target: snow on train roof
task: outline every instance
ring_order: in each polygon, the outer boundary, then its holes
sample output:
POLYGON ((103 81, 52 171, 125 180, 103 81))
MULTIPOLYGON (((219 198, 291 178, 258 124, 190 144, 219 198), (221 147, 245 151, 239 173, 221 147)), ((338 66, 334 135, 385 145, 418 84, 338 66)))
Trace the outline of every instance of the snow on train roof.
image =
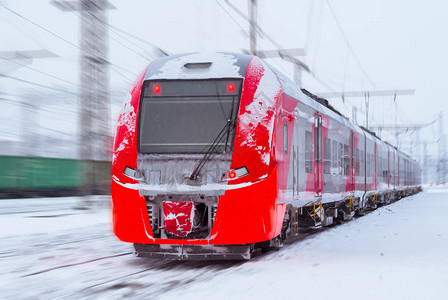
POLYGON ((246 72, 247 66, 251 56, 229 53, 191 53, 187 54, 175 55, 157 59, 151 63, 145 76, 145 80, 162 79, 199 79, 222 78, 243 78, 246 72))
MULTIPOLYGON (((244 78, 250 61, 255 56, 233 53, 216 52, 218 53, 193 53, 173 55, 157 59, 150 63, 145 76, 144 80, 163 79, 200 79, 223 78, 244 78), (199 67, 188 67, 196 64, 199 67)), ((286 76, 270 65, 263 61, 276 74, 279 81, 285 94, 297 99, 309 106, 329 116, 350 128, 359 132, 363 132, 368 139, 376 139, 385 144, 381 139, 353 123, 347 118, 339 114, 305 94, 286 76)), ((391 148, 404 155, 409 156, 393 147, 391 148)))
POLYGON ((327 107, 321 104, 315 100, 304 94, 301 90, 296 87, 298 86, 282 73, 276 69, 269 65, 269 66, 276 74, 282 86, 284 93, 291 97, 299 100, 309 106, 315 109, 315 110, 323 112, 325 115, 330 116, 346 126, 359 131, 363 130, 351 122, 345 117, 336 113, 327 107))
POLYGON ((305 94, 299 89, 296 87, 298 86, 282 73, 275 68, 268 64, 271 69, 277 76, 282 86, 284 93, 296 99, 298 99, 302 102, 318 111, 320 111, 326 115, 331 117, 337 120, 342 123, 346 126, 359 132, 365 133, 366 138, 370 140, 377 140, 385 147, 389 147, 404 156, 413 161, 414 161, 409 155, 399 150, 363 128, 353 123, 347 118, 338 114, 305 94))

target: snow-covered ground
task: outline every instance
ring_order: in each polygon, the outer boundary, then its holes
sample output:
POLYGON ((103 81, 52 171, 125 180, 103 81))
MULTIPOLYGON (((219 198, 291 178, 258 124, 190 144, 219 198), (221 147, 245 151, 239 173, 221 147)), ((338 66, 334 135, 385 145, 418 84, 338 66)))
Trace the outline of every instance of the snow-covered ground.
MULTIPOLYGON (((0 296, 5 299, 97 298, 106 299, 136 298, 155 299, 203 299, 207 297, 214 299, 270 299, 274 298, 325 299, 448 299, 448 187, 437 187, 404 199, 346 223, 300 238, 288 244, 280 251, 259 255, 247 262, 179 262, 152 260, 133 257, 132 246, 118 241, 111 232, 109 208, 99 205, 87 210, 81 210, 83 201, 79 198, 63 198, 0 200, 0 296)), ((104 205, 104 198, 92 198, 104 205)))

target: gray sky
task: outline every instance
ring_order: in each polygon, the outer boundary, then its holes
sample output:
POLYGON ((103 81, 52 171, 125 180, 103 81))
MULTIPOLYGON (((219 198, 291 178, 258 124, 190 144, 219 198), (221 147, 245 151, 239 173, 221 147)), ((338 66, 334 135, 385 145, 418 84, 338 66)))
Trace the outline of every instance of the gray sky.
MULTIPOLYGON (((353 90, 378 89, 416 89, 415 96, 398 97, 397 106, 393 104, 392 97, 378 97, 371 99, 370 124, 394 124, 396 107, 399 113, 398 120, 402 123, 425 123, 434 119, 441 110, 445 114, 444 128, 448 130, 448 105, 444 98, 448 93, 445 73, 448 68, 448 42, 444 37, 448 28, 448 3, 440 0, 427 1, 383 0, 349 0, 329 1, 362 68, 357 64, 355 56, 347 50, 347 43, 337 25, 326 0, 266 1, 259 0, 258 20, 265 32, 285 48, 306 48, 307 56, 302 58, 312 69, 314 77, 304 73, 304 87, 314 92, 353 90)), ((248 24, 223 1, 200 0, 128 1, 109 0, 118 8, 109 12, 110 24, 174 53, 201 51, 240 51, 249 47, 248 24)), ((57 54, 59 58, 36 60, 28 66, 78 85, 78 49, 31 24, 0 6, 0 51, 27 50, 45 48, 57 54)), ((119 68, 124 68, 135 74, 140 73, 149 62, 141 56, 150 56, 152 52, 151 46, 111 30, 110 39, 111 81, 113 89, 127 90, 135 76, 119 68)), ((78 45, 78 16, 72 13, 59 11, 46 0, 0 0, 2 4, 69 41, 78 45)), ((75 88, 72 84, 47 76, 25 67, 9 74, 22 79, 59 88, 75 88)), ((0 77, 0 91, 13 97, 31 85, 0 77)), ((331 103, 351 118, 351 106, 356 105, 361 112, 365 111, 364 99, 348 99, 345 103, 335 98, 331 103)), ((288 75, 292 76, 292 66, 278 60, 268 60, 271 64, 288 75)), ((421 139, 435 140, 438 133, 437 124, 422 131, 421 139)), ((259 36, 258 44, 260 49, 275 49, 274 45, 264 36, 259 36)), ((247 15, 247 0, 229 0, 247 15)), ((13 109, 10 104, 1 106, 2 129, 7 117, 4 111, 13 109)), ((359 113, 358 120, 361 125, 365 123, 363 114, 359 113)), ((432 146, 431 151, 436 152, 436 146, 432 146)))

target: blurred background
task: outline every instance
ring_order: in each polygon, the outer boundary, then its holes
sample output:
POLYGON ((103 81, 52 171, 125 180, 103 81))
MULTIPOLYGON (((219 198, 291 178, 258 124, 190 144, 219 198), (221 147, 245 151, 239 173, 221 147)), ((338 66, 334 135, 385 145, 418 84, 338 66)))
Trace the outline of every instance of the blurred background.
POLYGON ((254 53, 295 81, 301 87, 328 99, 332 105, 356 123, 374 131, 382 138, 419 161, 423 168, 423 182, 429 184, 446 183, 446 129, 448 125, 448 105, 445 98, 448 93, 446 79, 448 43, 444 37, 448 22, 448 4, 443 1, 432 1, 430 6, 420 1, 290 0, 269 1, 253 0, 138 1, 94 0, 63 1, 55 0, 0 0, 0 143, 0 197, 75 194, 109 194, 111 156, 115 124, 123 101, 133 82, 152 60, 165 55, 189 52, 216 51, 254 53))

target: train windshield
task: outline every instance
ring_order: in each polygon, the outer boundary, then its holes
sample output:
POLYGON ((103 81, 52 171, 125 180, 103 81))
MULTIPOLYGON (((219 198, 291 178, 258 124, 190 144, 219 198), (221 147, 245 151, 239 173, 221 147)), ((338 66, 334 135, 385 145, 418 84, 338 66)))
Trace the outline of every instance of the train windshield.
POLYGON ((216 79, 214 80, 176 80, 148 81, 143 84, 139 116, 138 147, 140 153, 203 153, 209 150, 210 146, 215 142, 214 153, 227 153, 232 151, 235 130, 235 126, 229 126, 229 122, 236 125, 242 83, 241 79, 216 79), (218 136, 222 137, 217 141, 218 136))

